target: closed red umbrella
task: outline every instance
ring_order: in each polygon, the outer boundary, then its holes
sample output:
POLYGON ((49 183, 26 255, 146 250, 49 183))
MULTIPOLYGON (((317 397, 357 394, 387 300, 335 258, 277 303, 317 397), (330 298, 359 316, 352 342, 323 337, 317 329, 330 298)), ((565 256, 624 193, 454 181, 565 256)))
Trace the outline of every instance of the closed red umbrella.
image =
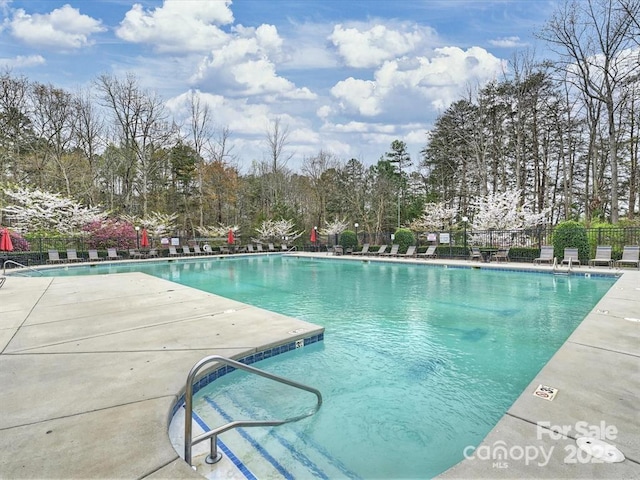
POLYGON ((14 248, 11 239, 8 229, 9 228, 4 228, 0 239, 0 251, 9 251, 7 252, 13 251, 14 248))
POLYGON ((232 229, 230 229, 228 233, 228 244, 232 245, 233 243, 234 245, 235 237, 234 239, 234 234, 232 229))
POLYGON ((311 230, 311 235, 310 237, 311 243, 315 244, 317 240, 317 232, 315 228, 311 230))
POLYGON ((149 247, 150 244, 149 243, 148 234, 146 229, 143 229, 142 232, 140 244, 143 248, 149 247))

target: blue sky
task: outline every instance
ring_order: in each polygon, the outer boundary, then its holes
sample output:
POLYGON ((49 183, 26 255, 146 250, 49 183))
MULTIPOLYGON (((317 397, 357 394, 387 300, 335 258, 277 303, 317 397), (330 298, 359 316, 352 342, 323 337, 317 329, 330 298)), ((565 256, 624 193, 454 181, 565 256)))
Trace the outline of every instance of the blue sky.
POLYGON ((141 86, 163 97, 169 113, 179 120, 185 116, 188 94, 195 89, 211 108, 216 129, 228 128, 236 164, 245 174, 253 161, 267 158, 265 132, 276 117, 288 130, 289 169, 298 170, 303 160, 323 150, 342 160, 356 158, 367 164, 375 163, 395 139, 406 141, 414 164, 438 113, 479 85, 504 76, 509 60, 518 52, 534 52, 537 57, 545 56, 545 46, 534 38, 558 4, 550 0, 187 0, 130 1, 126 0, 0 0, 0 67, 32 80, 72 90, 89 87, 100 74, 135 75, 141 86))

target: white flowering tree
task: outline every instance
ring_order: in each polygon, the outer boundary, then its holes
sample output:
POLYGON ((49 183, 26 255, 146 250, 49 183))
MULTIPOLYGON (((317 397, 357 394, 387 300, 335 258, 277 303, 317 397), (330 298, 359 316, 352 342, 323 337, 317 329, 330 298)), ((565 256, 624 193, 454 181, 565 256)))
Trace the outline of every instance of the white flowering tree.
POLYGON ((150 212, 144 219, 133 215, 122 215, 122 219, 136 226, 146 229, 150 236, 152 236, 156 238, 170 235, 175 229, 176 225, 176 221, 178 217, 178 213, 166 214, 159 212, 150 212))
POLYGON ((206 226, 197 228, 198 232, 204 237, 215 238, 226 238, 230 230, 233 231, 234 235, 238 236, 240 231, 239 226, 235 225, 231 225, 227 226, 223 225, 219 225, 217 226, 206 226))
POLYGON ((22 233, 49 232, 58 232, 64 235, 73 235, 81 233, 81 229, 85 224, 106 219, 107 213, 96 207, 86 207, 75 201, 57 194, 37 189, 33 190, 22 187, 5 189, 4 193, 11 199, 12 204, 3 208, 4 213, 12 222, 16 230, 22 233))
POLYGON ((429 203, 425 204, 422 215, 410 224, 410 228, 415 231, 422 232, 445 230, 455 223, 454 221, 459 212, 456 207, 447 207, 444 202, 437 202, 435 203, 429 203))
MULTIPOLYGON (((505 192, 490 194, 472 199, 470 206, 473 213, 472 230, 478 231, 507 230, 521 230, 543 225, 548 214, 548 209, 538 213, 533 212, 530 206, 526 203, 519 205, 520 195, 517 189, 510 189, 505 192)), ((486 242, 485 237, 479 238, 477 233, 472 236, 472 243, 486 242)))
POLYGON ((339 235, 346 230, 349 224, 345 219, 339 219, 337 218, 331 221, 325 221, 325 227, 319 230, 319 233, 323 235, 339 235))
POLYGON ((251 240, 259 243, 270 242, 278 242, 285 238, 290 242, 300 237, 304 232, 295 230, 295 225, 292 220, 284 219, 278 220, 265 220, 256 230, 257 234, 257 238, 251 240))

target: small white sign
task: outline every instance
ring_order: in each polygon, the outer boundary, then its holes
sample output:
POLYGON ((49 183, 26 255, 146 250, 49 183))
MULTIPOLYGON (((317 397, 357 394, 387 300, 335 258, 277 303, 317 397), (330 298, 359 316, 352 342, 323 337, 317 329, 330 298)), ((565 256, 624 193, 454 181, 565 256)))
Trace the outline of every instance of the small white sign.
POLYGON ((440 233, 440 243, 443 244, 449 244, 450 242, 450 237, 449 233, 440 233))
POLYGON ((172 237, 171 240, 171 245, 174 246, 179 246, 180 244, 180 239, 177 237, 172 237))
POLYGON ((431 242, 436 241, 437 239, 437 234, 433 233, 429 233, 427 236, 427 240, 431 242))
POLYGON ((533 395, 538 397, 549 401, 553 401, 558 392, 557 388, 547 386, 540 384, 536 389, 533 394, 533 395))

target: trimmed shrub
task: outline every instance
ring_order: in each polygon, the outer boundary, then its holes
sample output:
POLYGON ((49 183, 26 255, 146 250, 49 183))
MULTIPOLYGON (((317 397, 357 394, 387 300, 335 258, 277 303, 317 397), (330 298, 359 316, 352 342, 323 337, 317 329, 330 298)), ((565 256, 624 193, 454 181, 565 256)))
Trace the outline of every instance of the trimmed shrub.
POLYGON ((564 248, 577 248, 580 262, 586 264, 590 257, 589 241, 587 235, 586 227, 580 223, 575 221, 566 221, 557 225, 553 232, 553 243, 555 256, 561 261, 564 257, 564 248))
POLYGON ((400 228, 395 231, 393 243, 398 244, 399 246, 399 253, 405 253, 410 245, 415 245, 416 241, 414 233, 410 229, 400 228))
POLYGON ((347 249, 355 249, 358 243, 356 235, 354 231, 346 230, 341 233, 340 239, 340 244, 346 252, 347 249))

